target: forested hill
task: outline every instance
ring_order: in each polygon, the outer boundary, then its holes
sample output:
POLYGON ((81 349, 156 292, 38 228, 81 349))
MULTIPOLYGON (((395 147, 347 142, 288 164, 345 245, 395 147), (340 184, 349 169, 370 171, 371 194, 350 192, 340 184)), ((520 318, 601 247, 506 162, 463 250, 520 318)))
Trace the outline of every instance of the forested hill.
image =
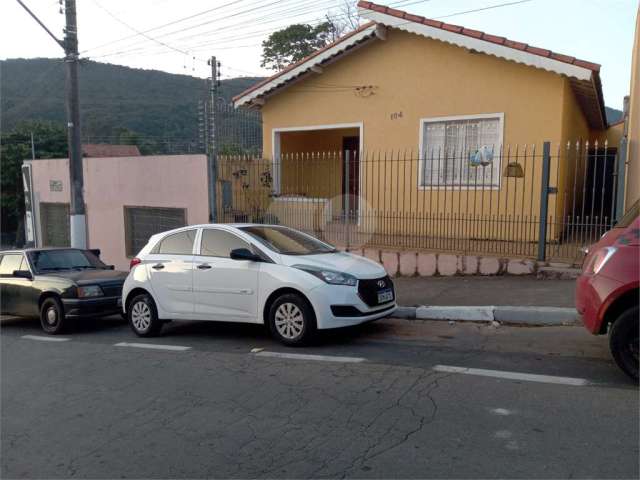
MULTIPOLYGON (((117 143, 118 136, 129 135, 133 132, 144 139, 170 139, 175 142, 190 142, 198 139, 198 100, 206 98, 205 80, 199 78, 157 71, 137 69, 90 61, 83 61, 80 68, 80 87, 83 139, 93 142, 117 143)), ((3 131, 7 131, 22 121, 33 120, 47 120, 65 123, 65 74, 62 59, 37 59, 12 59, 0 61, 0 112, 3 131)), ((261 79, 250 77, 222 80, 221 96, 227 100, 261 79)))

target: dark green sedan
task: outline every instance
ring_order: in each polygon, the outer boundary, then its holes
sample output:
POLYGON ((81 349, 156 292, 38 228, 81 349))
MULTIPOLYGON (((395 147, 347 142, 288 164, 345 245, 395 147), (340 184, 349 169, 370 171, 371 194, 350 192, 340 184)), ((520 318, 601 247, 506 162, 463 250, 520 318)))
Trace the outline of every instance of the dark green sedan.
POLYGON ((128 272, 117 271, 99 259, 99 251, 68 248, 43 248, 39 249, 13 250, 0 252, 0 309, 2 314, 30 317, 38 316, 44 331, 50 334, 57 334, 68 328, 70 319, 91 316, 105 316, 121 312, 121 297, 122 287, 128 272))

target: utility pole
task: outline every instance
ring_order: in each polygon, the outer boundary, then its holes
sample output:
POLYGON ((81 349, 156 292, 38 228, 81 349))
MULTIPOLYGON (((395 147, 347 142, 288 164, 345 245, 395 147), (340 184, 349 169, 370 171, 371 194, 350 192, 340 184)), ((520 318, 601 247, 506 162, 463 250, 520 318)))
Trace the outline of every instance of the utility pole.
POLYGON ((217 149, 216 126, 216 112, 218 89, 220 85, 220 73, 219 69, 220 65, 215 56, 212 56, 208 63, 211 67, 210 96, 210 103, 209 107, 207 164, 208 174, 209 208, 209 219, 212 224, 218 222, 217 215, 217 149))
POLYGON ((59 0, 60 5, 64 5, 66 20, 65 36, 63 40, 58 39, 46 26, 25 4, 22 0, 16 0, 27 12, 65 52, 66 80, 66 104, 67 118, 69 161, 70 191, 70 232, 71 246, 77 248, 86 248, 86 228, 85 209, 83 191, 83 175, 80 118, 79 112, 78 69, 79 56, 78 51, 78 38, 75 0, 59 0))
POLYGON ((83 249, 87 247, 86 221, 85 211, 81 135, 78 82, 78 65, 79 61, 76 4, 76 0, 65 0, 65 9, 66 23, 64 44, 65 52, 66 80, 66 100, 69 160, 70 196, 70 235, 72 247, 83 249))

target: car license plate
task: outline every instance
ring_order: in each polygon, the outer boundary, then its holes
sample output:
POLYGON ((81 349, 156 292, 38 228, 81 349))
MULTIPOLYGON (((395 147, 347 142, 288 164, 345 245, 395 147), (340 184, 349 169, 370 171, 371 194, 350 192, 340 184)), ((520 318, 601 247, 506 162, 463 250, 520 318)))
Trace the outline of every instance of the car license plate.
POLYGON ((390 289, 386 289, 378 292, 378 303, 380 304, 388 302, 393 300, 393 291, 390 289))

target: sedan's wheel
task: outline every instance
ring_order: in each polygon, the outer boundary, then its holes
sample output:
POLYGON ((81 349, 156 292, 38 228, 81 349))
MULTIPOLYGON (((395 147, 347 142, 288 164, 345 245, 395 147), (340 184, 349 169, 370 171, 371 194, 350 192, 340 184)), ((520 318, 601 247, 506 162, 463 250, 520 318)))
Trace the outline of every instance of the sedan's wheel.
POLYGON ((617 365, 628 375, 632 378, 637 381, 639 377, 639 324, 638 320, 639 310, 638 306, 627 309, 612 324, 609 341, 612 355, 617 365))
POLYGON ((130 325, 135 334, 142 337, 147 337, 157 335, 162 327, 162 322, 158 319, 155 304, 150 295, 146 294, 142 294, 137 296, 131 301, 127 310, 127 314, 130 325))
POLYGON ((47 334, 58 334, 63 332, 66 326, 65 312, 63 306, 58 298, 51 297, 44 300, 41 306, 40 313, 40 320, 42 328, 47 334))
POLYGON ((270 329, 275 338, 285 344, 294 346, 306 343, 312 336, 316 327, 315 316, 312 308, 308 302, 301 296, 297 294, 284 294, 276 299, 272 305, 269 312, 269 323, 270 329))

